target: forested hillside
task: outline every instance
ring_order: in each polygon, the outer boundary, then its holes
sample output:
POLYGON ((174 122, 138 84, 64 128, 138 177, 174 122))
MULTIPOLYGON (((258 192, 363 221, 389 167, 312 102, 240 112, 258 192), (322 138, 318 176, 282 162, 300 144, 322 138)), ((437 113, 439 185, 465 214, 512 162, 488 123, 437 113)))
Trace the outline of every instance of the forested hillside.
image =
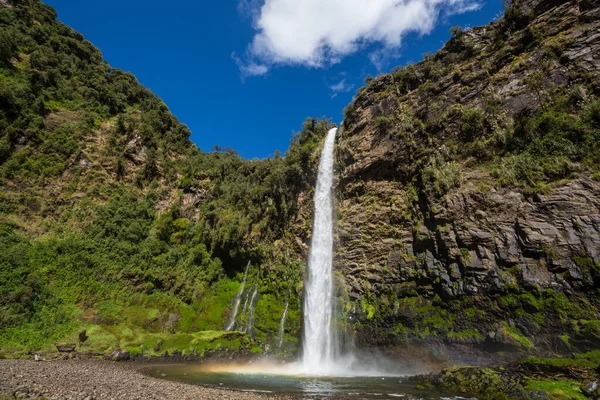
POLYGON ((245 266, 250 262, 248 285, 258 289, 253 331, 241 315, 238 327, 260 341, 276 338, 286 299, 291 302, 284 349, 293 350, 298 336, 302 266, 310 222, 310 204, 319 144, 330 125, 326 120, 307 119, 285 155, 263 160, 243 160, 232 150, 203 153, 188 140, 190 131, 173 116, 163 102, 136 81, 134 75, 108 66, 100 52, 77 32, 57 21, 54 9, 36 0, 0 1, 0 353, 48 349, 56 342, 77 342, 77 333, 86 328, 88 338, 81 350, 104 352, 121 347, 137 353, 143 343, 148 354, 223 348, 250 345, 246 337, 196 332, 224 330, 245 266))

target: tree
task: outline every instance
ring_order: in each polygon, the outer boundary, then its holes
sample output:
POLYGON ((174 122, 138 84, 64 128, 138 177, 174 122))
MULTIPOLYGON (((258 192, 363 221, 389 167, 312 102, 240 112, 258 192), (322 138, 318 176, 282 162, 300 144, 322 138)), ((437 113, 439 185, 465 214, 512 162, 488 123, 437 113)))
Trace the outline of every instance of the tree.
POLYGON ((142 175, 144 179, 148 182, 152 181, 154 179, 159 176, 158 163, 157 155, 155 149, 149 148, 147 156, 144 165, 142 169, 142 175))
POLYGON ((546 80, 545 76, 543 72, 539 70, 535 70, 526 77, 525 83, 530 90, 535 93, 539 104, 540 108, 544 109, 544 91, 546 80))
POLYGON ((3 136, 5 137, 0 138, 0 163, 2 163, 9 157, 11 150, 11 144, 9 140, 8 141, 8 136, 3 136))
POLYGON ((14 32, 8 29, 0 29, 0 62, 9 62, 11 58, 16 54, 17 48, 14 32))
POLYGON ((454 39, 460 36, 464 31, 462 27, 458 26, 454 26, 450 28, 450 30, 451 38, 454 39))

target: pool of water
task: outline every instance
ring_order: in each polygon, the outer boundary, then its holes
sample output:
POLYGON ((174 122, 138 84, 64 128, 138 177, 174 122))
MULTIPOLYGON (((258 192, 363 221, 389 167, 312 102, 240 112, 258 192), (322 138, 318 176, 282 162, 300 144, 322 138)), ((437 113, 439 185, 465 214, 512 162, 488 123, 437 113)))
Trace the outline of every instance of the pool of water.
POLYGON ((186 364, 188 365, 164 365, 148 367, 145 371, 148 375, 160 378, 191 384, 245 391, 292 395, 300 399, 371 399, 440 400, 463 399, 444 393, 416 388, 416 384, 405 377, 397 376, 344 376, 340 377, 322 376, 309 376, 288 371, 283 366, 279 373, 272 368, 262 372, 257 368, 237 368, 233 366, 218 367, 207 365, 186 364))

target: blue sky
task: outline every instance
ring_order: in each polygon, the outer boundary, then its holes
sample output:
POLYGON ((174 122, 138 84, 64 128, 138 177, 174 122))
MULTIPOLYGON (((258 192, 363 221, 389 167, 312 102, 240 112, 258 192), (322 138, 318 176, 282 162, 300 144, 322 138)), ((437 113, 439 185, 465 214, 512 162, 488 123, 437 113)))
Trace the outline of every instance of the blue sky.
POLYGON ((387 72, 394 66, 419 61, 423 53, 437 51, 449 37, 448 29, 453 25, 472 26, 487 24, 503 10, 500 0, 268 0, 269 7, 263 7, 264 0, 199 1, 195 0, 160 1, 156 0, 44 0, 58 11, 59 19, 80 32, 98 48, 113 67, 132 72, 140 82, 162 98, 174 114, 192 130, 192 139, 202 150, 209 151, 216 145, 233 148, 246 158, 267 158, 276 150, 285 151, 293 134, 307 116, 327 116, 339 123, 342 119, 342 111, 368 74, 387 72), (369 2, 369 11, 363 8, 369 2))

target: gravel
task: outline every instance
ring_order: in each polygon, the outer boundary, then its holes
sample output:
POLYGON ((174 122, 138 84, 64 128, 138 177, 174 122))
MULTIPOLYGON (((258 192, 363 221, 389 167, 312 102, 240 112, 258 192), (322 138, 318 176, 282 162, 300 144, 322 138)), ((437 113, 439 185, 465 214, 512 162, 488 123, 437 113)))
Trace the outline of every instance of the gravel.
POLYGON ((170 400, 200 399, 221 400, 259 400, 263 399, 278 400, 293 399, 286 396, 254 393, 210 388, 169 381, 147 376, 139 372, 143 365, 132 363, 121 363, 97 360, 62 360, 52 361, 0 360, 0 398, 4 395, 13 396, 17 398, 32 398, 43 397, 49 399, 74 400, 93 400, 108 399, 131 400, 153 399, 170 400))

